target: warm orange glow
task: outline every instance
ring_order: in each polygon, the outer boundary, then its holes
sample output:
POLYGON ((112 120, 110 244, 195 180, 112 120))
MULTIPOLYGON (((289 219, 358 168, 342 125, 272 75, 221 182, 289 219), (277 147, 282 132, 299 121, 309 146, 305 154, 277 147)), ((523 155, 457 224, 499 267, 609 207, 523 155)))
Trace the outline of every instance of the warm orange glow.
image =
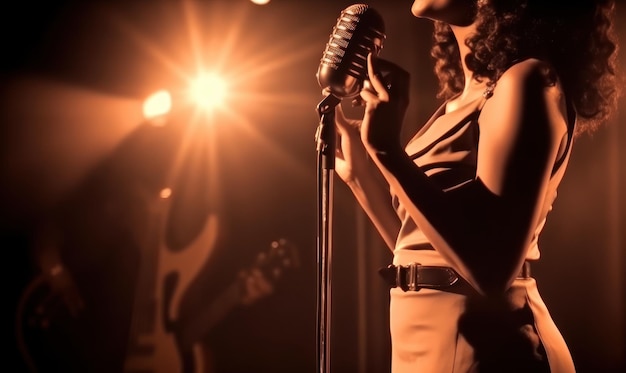
MULTIPOLYGON (((256 123, 259 114, 273 115, 276 105, 298 105, 308 108, 311 102, 310 91, 287 95, 270 90, 277 80, 290 78, 296 72, 288 68, 297 62, 319 59, 321 45, 306 42, 316 27, 299 28, 285 35, 284 25, 276 22, 276 27, 251 32, 247 29, 254 25, 256 15, 248 6, 233 6, 231 2, 167 2, 173 15, 183 14, 183 19, 171 18, 174 47, 140 32, 135 25, 120 18, 113 18, 119 28, 133 40, 168 73, 159 72, 154 79, 168 78, 161 84, 172 89, 175 110, 199 100, 201 108, 218 109, 223 114, 230 115, 229 121, 246 126, 252 114, 256 123), (192 82, 194 72, 204 72, 209 78, 199 78, 218 81, 217 88, 192 82), (190 84, 196 86, 197 93, 192 101, 185 97, 180 103, 177 87, 181 87, 186 95, 190 84), (228 95, 224 90, 226 85, 219 80, 228 82, 228 95), (197 99, 206 95, 210 99, 197 99), (281 40, 279 44, 271 40, 281 40)), ((198 116, 197 120, 204 121, 206 117, 198 116)))
MULTIPOLYGON (((317 91, 298 90, 285 94, 287 88, 280 81, 291 82, 301 78, 303 71, 292 66, 306 66, 305 62, 319 59, 323 45, 310 42, 311 36, 316 34, 318 26, 287 27, 281 21, 272 25, 264 21, 258 26, 255 21, 262 19, 247 2, 206 2, 183 1, 179 2, 163 2, 173 17, 165 22, 168 38, 144 33, 134 24, 120 17, 113 18, 120 30, 160 67, 154 73, 154 82, 171 89, 174 111, 192 115, 185 120, 190 133, 223 124, 233 125, 264 150, 287 162, 292 169, 303 177, 308 175, 305 168, 270 137, 266 136, 261 124, 268 118, 274 118, 282 107, 291 110, 311 110, 311 102, 316 103, 318 99, 317 91)), ((160 124, 151 119, 153 125, 160 124)))
POLYGON ((228 95, 228 86, 225 80, 215 73, 204 73, 191 82, 190 93, 191 98, 201 109, 211 110, 223 106, 228 95))
POLYGON ((165 188, 160 191, 160 196, 162 199, 166 199, 170 197, 172 193, 172 190, 169 188, 165 188))
POLYGON ((148 120, 165 115, 171 110, 172 104, 172 99, 170 93, 166 90, 161 90, 156 92, 147 98, 144 102, 143 106, 143 110, 144 118, 148 120))
POLYGON ((3 97, 2 114, 10 125, 4 138, 0 163, 0 169, 7 182, 1 186, 3 195, 14 199, 15 213, 32 213, 21 206, 40 206, 47 209, 57 205, 73 190, 116 149, 121 142, 134 131, 142 120, 141 101, 105 93, 35 75, 16 74, 5 81, 6 91, 12 93, 3 97))

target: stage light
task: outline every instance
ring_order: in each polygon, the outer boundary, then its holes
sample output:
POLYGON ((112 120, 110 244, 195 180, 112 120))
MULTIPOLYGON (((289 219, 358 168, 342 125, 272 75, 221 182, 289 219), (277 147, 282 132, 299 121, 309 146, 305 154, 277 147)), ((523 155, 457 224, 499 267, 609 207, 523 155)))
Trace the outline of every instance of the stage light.
POLYGON ((190 93, 191 99, 201 108, 207 110, 212 110, 222 106, 225 102, 228 95, 228 85, 225 80, 215 73, 204 73, 191 82, 190 93))
POLYGON ((259 5, 264 5, 269 3, 271 1, 269 0, 251 0, 252 3, 259 5))
POLYGON ((166 90, 161 90, 156 92, 151 95, 144 101, 143 108, 143 112, 145 120, 154 120, 167 114, 171 109, 172 105, 172 101, 170 93, 166 90))
POLYGON ((171 188, 167 188, 162 189, 159 194, 162 199, 166 199, 170 197, 172 193, 172 192, 171 188))

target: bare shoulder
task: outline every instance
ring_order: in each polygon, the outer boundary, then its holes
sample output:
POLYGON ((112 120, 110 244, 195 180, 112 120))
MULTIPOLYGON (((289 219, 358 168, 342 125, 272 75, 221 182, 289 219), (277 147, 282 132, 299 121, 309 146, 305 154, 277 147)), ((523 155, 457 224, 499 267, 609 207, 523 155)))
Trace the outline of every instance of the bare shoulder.
POLYGON ((544 123, 549 124, 558 132, 564 131, 566 127, 566 109, 564 95, 555 70, 549 63, 538 59, 530 58, 513 65, 500 77, 493 91, 493 95, 487 102, 483 110, 483 124, 489 127, 490 118, 497 118, 498 126, 502 126, 502 120, 506 118, 511 125, 521 121, 532 114, 534 123, 544 123), (545 121, 537 120, 540 113, 544 114, 545 121))
POLYGON ((560 85, 552 67, 540 60, 530 59, 518 63, 510 67, 497 82, 492 95, 483 106, 478 122, 480 133, 477 167, 477 173, 486 186, 494 193, 500 195, 507 193, 522 194, 532 180, 539 184, 536 170, 548 170, 556 158, 567 134, 566 107, 560 85))
MULTIPOLYGON (((513 65, 505 71, 498 81, 494 93, 498 90, 499 95, 512 95, 535 94, 562 95, 561 88, 559 84, 557 74, 553 67, 548 62, 533 58, 529 58, 513 65)), ((508 96, 509 99, 514 97, 508 96)))

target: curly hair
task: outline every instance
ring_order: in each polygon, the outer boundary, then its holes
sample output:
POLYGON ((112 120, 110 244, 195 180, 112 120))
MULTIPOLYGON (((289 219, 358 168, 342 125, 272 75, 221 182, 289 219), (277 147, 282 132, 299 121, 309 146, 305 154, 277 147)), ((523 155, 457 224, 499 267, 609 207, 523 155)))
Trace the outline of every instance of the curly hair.
MULTIPOLYGON (((568 0, 482 0, 476 10, 476 32, 463 42, 471 49, 465 60, 467 66, 478 80, 487 79, 491 85, 512 65, 518 61, 533 57, 549 62, 554 68, 568 97, 575 107, 579 118, 576 134, 593 131, 611 115, 616 106, 619 88, 617 82, 616 65, 617 43, 612 21, 615 0, 582 0, 575 2, 568 0)), ((436 21, 434 30, 431 54, 435 59, 435 72, 439 79, 440 87, 438 98, 449 98, 463 90, 464 81, 457 42, 449 26, 442 22, 436 21)))

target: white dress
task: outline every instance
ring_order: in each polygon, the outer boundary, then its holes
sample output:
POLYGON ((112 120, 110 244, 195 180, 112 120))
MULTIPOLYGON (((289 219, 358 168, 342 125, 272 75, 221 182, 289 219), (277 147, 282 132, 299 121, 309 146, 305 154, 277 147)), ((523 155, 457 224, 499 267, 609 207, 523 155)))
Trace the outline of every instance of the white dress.
MULTIPOLYGON (((525 372, 548 372, 569 373, 575 371, 570 353, 540 296, 534 278, 517 278, 501 302, 486 302, 470 290, 457 292, 426 289, 405 292, 398 288, 390 289, 390 325, 392 348, 392 373, 525 372)), ((486 95, 446 115, 443 104, 407 146, 407 152, 428 175, 444 189, 461 185, 475 178, 478 140, 478 118, 483 105, 490 95, 486 95)), ((425 265, 449 266, 439 253, 431 248, 426 238, 393 195, 394 206, 403 224, 394 251, 394 265, 405 265, 415 262, 425 265)), ((555 167, 545 200, 543 218, 537 229, 535 238, 528 250, 526 260, 531 261, 539 259, 537 238, 556 195, 556 189, 562 177, 570 153, 568 145, 555 167)))

